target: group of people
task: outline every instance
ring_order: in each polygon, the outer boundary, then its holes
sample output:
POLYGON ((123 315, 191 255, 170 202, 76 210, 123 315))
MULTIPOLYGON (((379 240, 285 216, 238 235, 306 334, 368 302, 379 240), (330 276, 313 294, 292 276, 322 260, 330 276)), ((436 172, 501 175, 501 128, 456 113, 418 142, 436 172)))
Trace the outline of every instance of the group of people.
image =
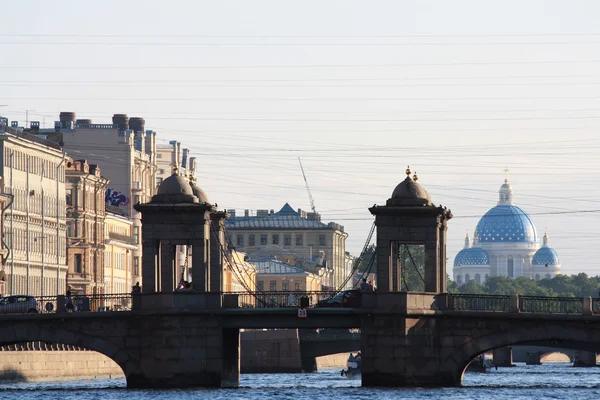
POLYGON ((67 312, 86 311, 90 311, 90 300, 83 292, 79 292, 78 296, 74 299, 71 293, 71 289, 67 289, 65 297, 65 304, 67 312))
POLYGON ((368 283, 366 278, 363 278, 362 280, 359 288, 361 292, 371 292, 375 291, 375 289, 372 281, 368 281, 368 283))

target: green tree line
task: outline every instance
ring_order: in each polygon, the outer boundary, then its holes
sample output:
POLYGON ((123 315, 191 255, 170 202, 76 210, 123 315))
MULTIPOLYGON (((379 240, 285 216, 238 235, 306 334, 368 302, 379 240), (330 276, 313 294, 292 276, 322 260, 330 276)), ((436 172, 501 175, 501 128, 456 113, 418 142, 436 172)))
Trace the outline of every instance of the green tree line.
POLYGON ((515 293, 520 295, 533 296, 568 297, 583 297, 588 296, 595 297, 599 297, 600 293, 600 276, 590 277, 584 273, 580 273, 575 275, 559 275, 553 278, 549 279, 534 280, 526 277, 521 277, 513 279, 501 276, 488 277, 486 281, 479 285, 473 280, 459 287, 454 281, 448 279, 448 292, 454 293, 475 294, 508 295, 515 293))

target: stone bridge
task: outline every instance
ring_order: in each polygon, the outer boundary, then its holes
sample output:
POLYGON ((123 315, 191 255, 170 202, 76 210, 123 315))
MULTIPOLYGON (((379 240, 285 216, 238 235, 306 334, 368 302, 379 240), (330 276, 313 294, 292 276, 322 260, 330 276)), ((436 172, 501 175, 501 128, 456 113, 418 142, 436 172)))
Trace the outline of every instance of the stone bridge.
MULTIPOLYGON (((360 328, 364 386, 459 386, 467 364, 480 353, 497 348, 522 344, 532 344, 600 352, 600 316, 591 312, 592 299, 569 299, 569 305, 580 304, 568 313, 531 311, 533 300, 516 296, 488 296, 483 305, 481 296, 405 293, 365 293, 362 309, 309 308, 307 318, 298 318, 296 308, 225 308, 211 306, 219 294, 183 293, 139 295, 133 311, 74 313, 59 312, 35 315, 5 315, 0 320, 0 345, 39 341, 76 346, 99 352, 114 360, 122 368, 129 387, 236 387, 239 383, 239 328, 302 329, 329 328, 360 328)), ((556 299, 536 298, 536 302, 545 302, 546 306, 556 304, 556 299)))

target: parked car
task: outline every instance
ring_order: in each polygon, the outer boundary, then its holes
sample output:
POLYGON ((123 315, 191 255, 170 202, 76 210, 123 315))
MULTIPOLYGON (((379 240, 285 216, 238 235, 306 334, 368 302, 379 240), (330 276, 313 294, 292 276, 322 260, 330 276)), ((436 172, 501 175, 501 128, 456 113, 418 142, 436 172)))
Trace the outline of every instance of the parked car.
POLYGON ((336 294, 336 295, 330 298, 319 301, 316 305, 316 307, 333 307, 356 308, 360 308, 362 301, 362 293, 358 290, 346 290, 336 294))
POLYGON ((39 309, 36 298, 32 296, 26 295, 13 295, 0 298, 0 314, 21 313, 38 313, 39 309))

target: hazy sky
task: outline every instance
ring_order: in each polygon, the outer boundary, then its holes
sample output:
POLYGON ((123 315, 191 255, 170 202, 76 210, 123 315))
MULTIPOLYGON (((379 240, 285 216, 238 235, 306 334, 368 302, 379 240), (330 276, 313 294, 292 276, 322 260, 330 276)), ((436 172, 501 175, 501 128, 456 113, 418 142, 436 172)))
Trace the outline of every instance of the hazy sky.
POLYGON ((600 54, 600 2, 596 1, 238 1, 4 1, 0 29, 0 114, 24 123, 26 115, 51 127, 61 111, 75 111, 78 118, 90 118, 96 123, 108 123, 115 112, 146 118, 146 128, 156 130, 161 143, 179 139, 200 160, 199 184, 220 208, 253 209, 279 209, 285 203, 308 210, 310 206, 297 157, 301 157, 317 209, 324 220, 342 223, 349 234, 347 249, 357 256, 373 221, 367 207, 386 202, 409 164, 436 203, 450 207, 456 217, 449 224, 449 273, 455 253, 462 249, 465 232, 472 234, 480 216, 496 204, 507 166, 517 203, 534 219, 541 239, 546 228, 566 273, 600 274, 598 235, 600 223, 600 120, 600 54))

